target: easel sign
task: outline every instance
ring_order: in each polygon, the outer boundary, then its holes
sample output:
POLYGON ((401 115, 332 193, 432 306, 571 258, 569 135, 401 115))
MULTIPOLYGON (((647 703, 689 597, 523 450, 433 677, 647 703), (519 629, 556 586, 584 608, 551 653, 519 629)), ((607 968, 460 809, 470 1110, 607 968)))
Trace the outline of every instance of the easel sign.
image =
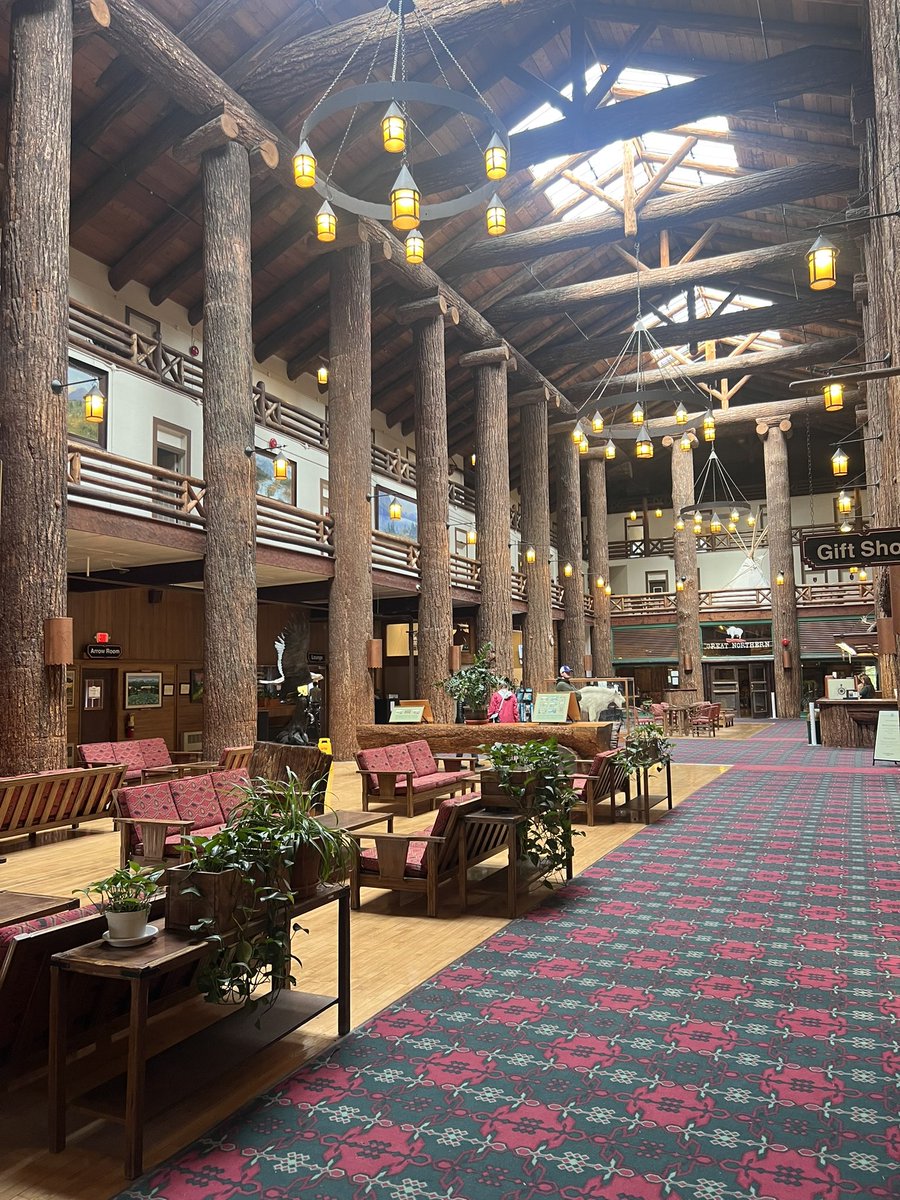
POLYGON ((878 715, 873 760, 873 764, 879 762, 892 762, 895 766, 900 764, 900 711, 881 711, 878 715))
POLYGON ((389 715, 389 724, 421 724, 425 719, 425 704, 421 702, 403 702, 394 706, 389 715))
POLYGON ((570 720, 576 723, 582 717, 576 696, 574 692, 551 692, 537 694, 534 699, 532 718, 532 723, 562 724, 570 720))
POLYGON ((429 700, 425 699, 398 700, 394 708, 406 708, 421 709, 421 715, 418 719, 422 722, 427 723, 434 723, 434 718, 432 709, 429 700))

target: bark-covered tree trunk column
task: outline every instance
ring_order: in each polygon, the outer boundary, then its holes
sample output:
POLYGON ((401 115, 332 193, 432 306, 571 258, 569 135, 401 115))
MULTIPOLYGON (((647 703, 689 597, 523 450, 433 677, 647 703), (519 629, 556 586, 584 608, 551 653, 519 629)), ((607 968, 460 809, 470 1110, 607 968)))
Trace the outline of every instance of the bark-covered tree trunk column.
POLYGON ((757 425, 757 431, 763 439, 768 530, 767 534, 769 557, 776 712, 778 717, 787 718, 800 716, 802 677, 792 535, 790 489, 786 435, 792 426, 786 418, 774 426, 757 425), (784 583, 776 583, 780 571, 784 583))
POLYGON ((367 641, 372 635, 371 516, 370 488, 371 466, 371 268, 368 243, 338 251, 332 256, 330 298, 329 457, 329 507, 333 522, 335 569, 329 608, 329 730, 336 759, 350 759, 357 749, 356 725, 372 721, 373 687, 367 664, 367 641))
MULTIPOLYGON (((676 581, 684 578, 684 591, 675 591, 680 680, 680 687, 697 689, 694 700, 698 702, 704 700, 696 540, 688 517, 685 530, 674 530, 674 569, 676 581)), ((663 444, 671 444, 671 467, 673 511, 676 521, 680 510, 694 502, 695 493, 693 453, 680 450, 679 440, 665 438, 663 444)))
POLYGON ((557 438, 555 449, 556 473, 556 488, 557 544, 563 593, 564 618, 561 625, 560 642, 560 663, 570 665, 575 676, 583 675, 586 638, 582 568, 582 526, 579 451, 571 437, 565 435, 557 438), (569 562, 573 571, 568 578, 565 574, 565 566, 569 562))
POLYGON ((449 675, 449 649, 453 638, 449 537, 448 447, 444 315, 438 311, 413 323, 414 352, 416 480, 418 519, 420 588, 418 618, 417 696, 430 701, 436 723, 449 723, 455 718, 455 703, 439 684, 449 675))
POLYGON ((609 568, 606 469, 605 460, 592 458, 586 465, 589 584, 590 593, 593 597, 595 615, 590 630, 593 675, 601 678, 613 676, 612 649, 612 636, 610 600, 601 586, 597 586, 598 579, 602 577, 605 584, 609 579, 609 568))
POLYGON ((256 504, 256 459, 245 450, 255 444, 252 385, 250 168, 247 149, 232 141, 202 156, 204 228, 204 449, 206 552, 204 572, 205 628, 204 749, 207 757, 217 758, 225 746, 252 744, 256 737, 257 677, 256 504))
POLYGON ((69 0, 49 0, 40 6, 15 4, 10 15, 7 182, 3 199, 0 277, 0 460, 3 472, 0 529, 0 606, 6 626, 0 644, 0 774, 14 774, 66 766, 65 666, 44 666, 43 621, 66 613, 66 393, 56 397, 50 389, 51 379, 67 380, 67 341, 72 58, 72 14, 69 0))
POLYGON ((523 678, 526 686, 541 690, 556 674, 550 566, 549 452, 547 406, 542 403, 524 406, 521 410, 520 436, 521 446, 521 534, 523 547, 534 547, 535 562, 524 566, 527 582, 527 610, 524 627, 523 650, 523 678))
MULTIPOLYGON (((509 545, 510 529, 510 508, 508 430, 507 351, 502 360, 474 365, 475 399, 476 497, 476 523, 480 569, 481 598, 478 622, 478 645, 490 642, 494 650, 496 671, 500 674, 512 678, 512 571, 509 545)), ((473 365, 472 355, 463 355, 460 360, 463 365, 473 365)))

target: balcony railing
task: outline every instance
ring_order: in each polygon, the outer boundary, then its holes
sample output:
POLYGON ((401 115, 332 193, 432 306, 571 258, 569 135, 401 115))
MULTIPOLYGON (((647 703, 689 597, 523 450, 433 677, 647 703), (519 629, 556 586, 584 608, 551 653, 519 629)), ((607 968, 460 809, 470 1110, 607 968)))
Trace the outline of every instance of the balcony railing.
MULTIPOLYGON (((797 607, 824 607, 846 605, 867 605, 873 603, 873 591, 870 583, 841 583, 802 585, 795 588, 797 607)), ((699 592, 699 605, 701 613, 737 611, 771 610, 771 588, 735 589, 703 590, 699 592)), ((615 595, 610 598, 610 608, 613 615, 644 616, 676 615, 676 593, 657 593, 655 594, 615 595)))

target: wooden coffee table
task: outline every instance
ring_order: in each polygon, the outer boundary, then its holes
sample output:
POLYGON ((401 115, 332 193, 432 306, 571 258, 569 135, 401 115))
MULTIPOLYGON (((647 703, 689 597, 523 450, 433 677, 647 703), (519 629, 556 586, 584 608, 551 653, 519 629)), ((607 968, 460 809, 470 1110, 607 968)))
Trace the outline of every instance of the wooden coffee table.
POLYGON ((385 821, 387 833, 393 833, 394 814, 387 812, 369 812, 329 809, 317 819, 327 826, 350 832, 366 828, 385 821))
POLYGON ((76 897, 65 898, 13 891, 0 891, 0 927, 10 926, 59 912, 79 907, 80 900, 76 897))

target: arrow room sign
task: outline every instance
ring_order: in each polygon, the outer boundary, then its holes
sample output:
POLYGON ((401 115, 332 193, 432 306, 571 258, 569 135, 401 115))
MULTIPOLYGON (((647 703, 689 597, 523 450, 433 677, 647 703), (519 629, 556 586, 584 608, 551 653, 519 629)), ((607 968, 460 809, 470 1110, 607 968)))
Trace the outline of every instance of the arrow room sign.
POLYGON ((900 564, 900 529, 880 529, 858 534, 837 534, 805 537, 801 539, 801 554, 805 562, 812 567, 828 569, 853 566, 884 565, 900 564))

